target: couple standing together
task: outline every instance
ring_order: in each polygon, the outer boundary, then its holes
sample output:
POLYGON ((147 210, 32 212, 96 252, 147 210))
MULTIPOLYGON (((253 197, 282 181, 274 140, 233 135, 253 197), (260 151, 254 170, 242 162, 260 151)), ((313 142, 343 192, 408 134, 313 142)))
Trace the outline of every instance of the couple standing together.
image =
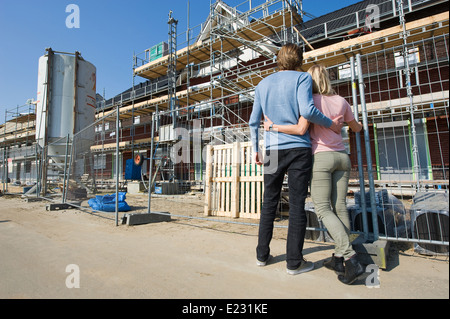
POLYGON ((280 49, 277 58, 279 72, 271 75, 260 82, 256 88, 253 109, 249 122, 255 160, 258 165, 264 165, 264 196, 259 228, 257 251, 257 265, 265 266, 271 257, 269 244, 272 238, 275 217, 285 173, 288 173, 289 201, 289 221, 286 252, 287 272, 293 276, 314 269, 314 263, 305 260, 302 253, 307 221, 305 206, 309 182, 311 182, 311 195, 317 215, 322 221, 335 242, 335 251, 330 259, 325 262, 324 266, 336 272, 340 281, 346 284, 351 284, 365 271, 357 259, 349 239, 350 224, 346 203, 346 198, 351 164, 343 143, 340 131, 344 121, 354 131, 359 132, 363 128, 355 119, 349 104, 332 90, 328 73, 322 65, 315 65, 307 72, 300 72, 303 56, 301 48, 294 44, 287 44, 280 49), (263 114, 265 131, 264 137, 265 153, 264 158, 259 149, 259 127, 263 114))

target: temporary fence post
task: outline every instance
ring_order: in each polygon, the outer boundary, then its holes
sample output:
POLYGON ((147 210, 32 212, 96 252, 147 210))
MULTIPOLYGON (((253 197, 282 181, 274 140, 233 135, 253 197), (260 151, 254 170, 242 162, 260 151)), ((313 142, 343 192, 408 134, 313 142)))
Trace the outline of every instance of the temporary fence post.
POLYGON ((153 174, 153 161, 154 141, 154 135, 155 119, 155 115, 153 112, 152 116, 151 133, 151 148, 150 152, 149 169, 149 178, 148 197, 148 204, 147 213, 151 213, 151 198, 153 174))
POLYGON ((7 159, 6 144, 3 149, 3 161, 2 170, 3 170, 2 174, 3 178, 2 181, 3 193, 7 192, 6 191, 7 175, 7 159))
POLYGON ((65 192, 63 196, 64 196, 64 200, 66 200, 67 196, 68 189, 70 184, 70 177, 72 166, 72 164, 74 160, 73 154, 75 154, 74 150, 75 148, 75 144, 76 136, 78 135, 74 135, 72 139, 72 142, 70 154, 71 154, 68 168, 68 172, 67 185, 65 185, 65 192))
MULTIPOLYGON (((378 240, 379 234, 377 214, 377 210, 375 198, 375 189, 373 177, 372 164, 371 150, 369 133, 368 126, 368 119, 366 106, 365 99, 365 92, 363 76, 362 72, 361 55, 357 54, 356 56, 358 72, 358 77, 360 93, 360 97, 362 114, 364 134, 365 146, 367 165, 369 183, 369 187, 371 206, 372 219, 373 229, 373 239, 374 241, 378 240)), ((365 197, 365 193, 360 195, 365 197)))
POLYGON ((66 201, 66 191, 67 187, 66 185, 67 177, 66 179, 67 171, 68 152, 69 140, 69 134, 67 135, 66 146, 65 154, 64 171, 63 189, 62 192, 62 203, 65 203, 66 201))
POLYGON ((36 198, 39 198, 40 194, 40 187, 41 169, 41 154, 38 143, 35 144, 36 162, 36 198))
POLYGON ((230 211, 233 218, 239 218, 239 190, 240 182, 239 184, 240 161, 240 142, 238 141, 233 143, 232 154, 232 162, 231 175, 232 179, 231 186, 231 206, 230 211))
POLYGON ((116 110, 116 161, 116 190, 115 211, 115 221, 117 227, 118 225, 118 208, 119 196, 118 198, 119 192, 119 106, 122 104, 118 104, 116 110))
MULTIPOLYGON (((6 142, 4 143, 3 154, 3 164, 2 168, 3 170, 2 174, 3 178, 2 184, 3 190, 3 195, 6 191, 7 173, 7 169, 6 165, 7 165, 6 146, 6 142)), ((7 116, 7 112, 5 109, 5 119, 4 123, 5 123, 4 128, 5 136, 6 134, 6 130, 7 116)))
MULTIPOLYGON (((363 228, 364 236, 367 241, 369 234, 367 216, 367 210, 365 196, 365 186, 363 170, 362 155, 361 142, 360 137, 360 133, 356 131, 355 136, 357 152, 358 173, 359 177, 361 206, 362 208, 361 212, 362 216, 363 228)), ((352 93, 354 111, 354 115, 357 122, 359 122, 359 116, 357 94, 357 82, 355 74, 355 61, 354 56, 350 57, 351 71, 352 93)))
POLYGON ((206 173, 204 184, 205 201, 204 214, 206 216, 210 216, 211 214, 211 210, 212 200, 211 193, 212 187, 211 178, 213 173, 212 168, 212 164, 213 158, 212 154, 213 150, 213 146, 209 143, 206 147, 206 173))

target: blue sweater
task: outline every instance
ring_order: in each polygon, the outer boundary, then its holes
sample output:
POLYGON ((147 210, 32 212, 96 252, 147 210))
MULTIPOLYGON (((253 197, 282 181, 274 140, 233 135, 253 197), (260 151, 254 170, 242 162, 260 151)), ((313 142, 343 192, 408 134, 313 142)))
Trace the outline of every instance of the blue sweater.
MULTIPOLYGON (((255 96, 253 108, 249 123, 253 148, 255 152, 259 151, 259 136, 258 131, 260 127, 263 114, 268 116, 276 125, 296 125, 301 115, 302 116, 313 123, 327 127, 331 126, 332 120, 322 114, 314 105, 312 94, 312 79, 309 73, 293 71, 282 71, 273 74, 262 80, 255 89, 255 96)), ((283 133, 264 131, 264 142, 266 150, 283 149, 287 149, 299 147, 311 147, 309 132, 302 136, 298 135, 291 135, 283 133)))

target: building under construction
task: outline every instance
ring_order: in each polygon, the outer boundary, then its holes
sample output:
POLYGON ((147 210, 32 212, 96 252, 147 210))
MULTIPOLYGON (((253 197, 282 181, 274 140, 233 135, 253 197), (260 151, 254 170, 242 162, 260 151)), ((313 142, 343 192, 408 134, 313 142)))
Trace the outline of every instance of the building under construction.
MULTIPOLYGON (((168 38, 152 45, 146 51, 133 57, 133 86, 110 100, 96 94, 96 111, 89 128, 78 128, 69 134, 59 136, 59 147, 72 157, 64 163, 42 151, 57 141, 47 139, 39 148, 35 104, 26 104, 27 111, 14 110, 5 115, 5 123, 0 128, 0 136, 3 190, 8 190, 8 183, 32 184, 38 180, 62 185, 65 193, 71 180, 75 188, 97 193, 120 181, 120 189, 138 186, 138 191, 145 192, 152 184, 154 193, 171 194, 190 190, 207 191, 207 214, 234 209, 231 217, 243 217, 238 212, 258 215, 262 188, 245 186, 236 191, 228 183, 232 183, 233 152, 217 155, 211 148, 219 145, 246 144, 250 139, 248 121, 251 113, 255 86, 265 77, 277 71, 276 54, 283 44, 296 42, 304 49, 303 72, 316 63, 328 67, 336 92, 347 99, 367 128, 364 136, 343 130, 352 162, 352 184, 357 189, 361 182, 396 193, 413 195, 420 190, 434 190, 448 194, 449 174, 449 21, 448 0, 365 0, 319 17, 313 17, 304 11, 301 0, 246 1, 233 8, 220 0, 210 3, 210 16, 200 25, 180 31, 176 18, 185 12, 170 11, 167 22, 168 38), (255 191, 252 204, 243 201, 244 191, 255 191), (215 172, 220 165, 225 165, 222 173, 215 172), (364 181, 358 180, 362 170, 364 181)), ((250 164, 238 167, 242 176, 253 171, 250 164)), ((243 183, 261 182, 260 176, 242 178, 243 183)), ((251 152, 239 149, 242 164, 251 152)), ((48 185, 39 185, 38 191, 46 190, 48 185)))
MULTIPOLYGON (((254 89, 261 79, 276 71, 276 54, 282 44, 292 42, 304 46, 304 71, 317 62, 327 66, 337 93, 345 97, 353 105, 350 75, 350 57, 360 53, 365 85, 365 101, 368 113, 375 180, 414 181, 414 166, 420 163, 420 180, 448 184, 448 19, 447 1, 409 1, 404 4, 405 22, 403 31, 397 1, 364 1, 306 22, 301 1, 267 1, 255 7, 250 0, 236 8, 229 7, 222 0, 211 4, 211 13, 195 37, 178 50, 177 39, 186 37, 177 34, 177 21, 169 15, 169 39, 134 57, 133 75, 148 80, 111 99, 99 101, 97 117, 100 119, 120 106, 122 166, 137 153, 143 152, 144 157, 150 158, 151 117, 155 116, 154 132, 158 157, 169 157, 174 144, 180 141, 174 129, 185 128, 193 136, 196 129, 201 131, 201 147, 192 147, 186 161, 181 163, 163 162, 158 179, 204 183, 205 161, 198 160, 205 145, 228 143, 233 139, 250 140, 247 122, 251 113, 254 89), (408 93, 404 61, 405 44, 407 46, 411 89, 408 93), (416 131, 416 146, 412 147, 410 131, 413 125, 416 131), (419 163, 414 162, 414 151, 418 154, 419 163), (411 114, 410 95, 413 102, 411 114), (396 152, 386 152, 394 147, 396 152)), ((98 149, 115 148, 115 135, 109 139, 108 128, 98 126, 102 134, 98 149)), ((356 171, 355 136, 349 134, 349 146, 356 171)), ((115 123, 110 123, 109 131, 115 131, 115 123)))

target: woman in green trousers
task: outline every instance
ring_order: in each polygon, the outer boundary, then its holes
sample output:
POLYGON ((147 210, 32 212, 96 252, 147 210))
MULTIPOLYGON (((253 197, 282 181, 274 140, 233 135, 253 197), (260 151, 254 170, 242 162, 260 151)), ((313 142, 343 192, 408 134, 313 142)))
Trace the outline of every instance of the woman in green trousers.
MULTIPOLYGON (((316 213, 325 226, 335 242, 335 251, 331 258, 324 263, 325 267, 336 272, 340 281, 346 284, 352 284, 365 270, 356 258, 356 253, 352 248, 349 237, 350 231, 350 222, 346 202, 351 164, 343 142, 342 136, 325 127, 314 124, 309 125, 307 120, 301 116, 297 125, 278 125, 266 117, 265 129, 288 134, 301 135, 309 133, 312 142, 313 164, 311 182, 311 196, 314 203, 316 213)), ((332 119, 341 118, 355 132, 361 132, 362 124, 356 121, 349 104, 345 99, 335 93, 332 88, 328 73, 325 67, 321 65, 315 65, 308 70, 313 80, 313 97, 315 105, 323 114, 332 119)))

